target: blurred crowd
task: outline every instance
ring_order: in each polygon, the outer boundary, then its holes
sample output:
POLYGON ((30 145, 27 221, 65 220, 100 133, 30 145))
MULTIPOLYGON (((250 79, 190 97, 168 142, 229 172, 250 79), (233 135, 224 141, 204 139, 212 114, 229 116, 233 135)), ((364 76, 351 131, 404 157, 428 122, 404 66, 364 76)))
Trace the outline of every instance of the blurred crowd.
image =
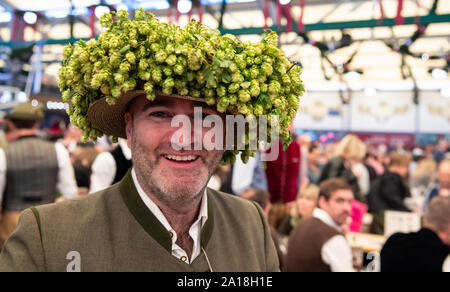
MULTIPOLYGON (((413 267, 409 262, 411 256, 400 257, 395 248, 406 249, 410 247, 417 253, 423 252, 426 256, 414 259, 422 269, 435 270, 442 266, 449 253, 450 237, 450 142, 442 140, 436 145, 406 149, 400 145, 394 149, 385 145, 367 145, 355 135, 348 135, 338 142, 326 144, 313 140, 307 134, 295 137, 293 143, 274 161, 263 162, 259 153, 245 165, 238 156, 235 164, 219 167, 209 182, 208 187, 258 202, 266 215, 279 255, 281 271, 343 271, 364 270, 367 265, 364 259, 358 263, 347 239, 348 233, 385 234, 385 211, 413 212, 422 218, 422 229, 408 237, 399 237, 398 233, 387 239, 381 252, 381 270, 407 270, 413 267)), ((131 152, 125 140, 114 143, 106 138, 99 139, 97 143, 81 143, 81 130, 55 121, 50 129, 39 130, 39 116, 25 124, 20 122, 24 118, 13 114, 3 119, 3 150, 0 154, 0 185, 2 192, 2 218, 0 222, 0 246, 14 228, 20 211, 33 205, 87 195, 120 181, 131 166, 131 152), (46 149, 48 172, 48 187, 39 186, 27 181, 23 170, 25 165, 10 163, 11 159, 28 162, 38 155, 33 149, 46 149), (14 201, 11 197, 27 185, 31 189, 41 187, 46 191, 55 191, 55 197, 42 199, 39 193, 28 192, 21 202, 14 201)), ((29 112, 34 109, 22 109, 29 112)))

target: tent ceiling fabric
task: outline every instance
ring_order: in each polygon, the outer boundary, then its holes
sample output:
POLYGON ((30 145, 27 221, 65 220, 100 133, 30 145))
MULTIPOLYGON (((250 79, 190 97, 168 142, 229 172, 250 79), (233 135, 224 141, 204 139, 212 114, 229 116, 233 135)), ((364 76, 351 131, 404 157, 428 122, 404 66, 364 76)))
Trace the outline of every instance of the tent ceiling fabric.
MULTIPOLYGON (((397 39, 400 43, 413 34, 417 28, 416 24, 403 26, 350 29, 346 30, 356 41, 349 47, 335 51, 330 54, 330 59, 337 64, 344 61, 358 49, 358 53, 351 64, 351 69, 360 69, 364 71, 359 80, 359 84, 378 84, 410 82, 403 80, 400 69, 401 61, 401 55, 393 51, 384 44, 383 40, 397 39)), ((308 0, 304 13, 304 23, 308 24, 376 19, 380 19, 380 11, 378 1, 368 0, 339 1, 325 0, 308 0)), ((319 50, 304 42, 294 33, 282 33, 281 38, 281 43, 288 56, 294 61, 300 61, 304 68, 303 77, 307 85, 321 84, 325 82, 319 50)), ((258 0, 253 2, 227 5, 227 10, 224 16, 224 29, 235 29, 264 26, 264 18, 262 10, 264 0, 258 0)), ((430 24, 427 29, 425 35, 413 44, 410 49, 414 53, 425 53, 429 55, 442 55, 450 53, 450 22, 430 24)), ((66 9, 70 7, 70 1, 38 0, 7 0, 0 3, 15 9, 43 11, 50 9, 66 9)), ((407 56, 406 61, 411 67, 414 75, 419 84, 437 83, 428 72, 429 68, 445 67, 445 59, 433 60, 424 60, 407 56)), ((40 33, 28 31, 29 37, 39 40, 44 35, 53 39, 62 39, 69 38, 69 26, 67 20, 44 24, 40 33)), ((404 0, 403 17, 425 16, 435 0, 419 0, 420 8, 416 4, 416 0, 404 0)), ((323 41, 340 40, 342 31, 336 30, 311 31, 308 36, 317 41, 323 41)), ((220 3, 210 6, 205 12, 203 19, 204 24, 210 27, 218 27, 217 19, 220 14, 220 3), (211 16, 210 11, 216 12, 211 16)), ((398 0, 383 0, 383 4, 386 18, 395 18, 398 0)), ((89 22, 85 19, 85 23, 78 22, 75 26, 75 37, 80 38, 90 37, 89 22)), ((449 0, 440 0, 436 14, 450 14, 449 0)), ((79 7, 99 4, 101 1, 89 0, 73 0, 74 7, 79 7)), ((300 13, 299 0, 293 0, 291 12, 294 20, 298 20, 300 13)), ((154 14, 162 21, 167 21, 167 11, 158 9, 154 14)), ((240 35, 239 39, 258 41, 261 35, 240 35)), ((450 87, 450 73, 446 79, 439 81, 440 86, 450 87)), ((185 14, 180 17, 180 25, 185 25, 189 21, 185 14)), ((53 75, 56 71, 54 65, 49 67, 47 73, 53 75)), ((51 54, 61 51, 62 46, 55 46, 51 54)), ((335 74, 330 81, 339 83, 339 79, 335 74)), ((324 64, 326 72, 332 72, 330 65, 324 64)), ((272 10, 275 17, 276 7, 273 3, 272 10)), ((197 17, 197 9, 193 10, 193 17, 197 17)), ((4 40, 5 32, 0 35, 4 40)), ((132 1, 114 1, 115 3, 132 1)), ((51 51, 50 46, 45 51, 51 51)), ((274 24, 269 20, 269 25, 274 24)), ((55 53, 60 58, 61 54, 55 53)))

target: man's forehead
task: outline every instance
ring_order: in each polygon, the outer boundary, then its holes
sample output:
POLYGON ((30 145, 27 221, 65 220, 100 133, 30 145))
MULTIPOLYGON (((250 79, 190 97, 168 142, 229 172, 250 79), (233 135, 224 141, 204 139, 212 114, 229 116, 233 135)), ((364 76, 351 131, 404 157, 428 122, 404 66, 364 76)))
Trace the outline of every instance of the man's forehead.
POLYGON ((143 95, 135 99, 134 105, 137 107, 134 109, 141 111, 145 111, 150 108, 157 107, 166 107, 170 108, 181 107, 191 108, 194 109, 194 107, 200 107, 204 110, 207 110, 216 112, 215 108, 207 105, 204 103, 199 101, 195 101, 173 97, 163 96, 157 96, 155 100, 151 101, 147 99, 144 95, 143 95))
POLYGON ((331 195, 331 197, 336 198, 353 199, 354 195, 353 196, 353 191, 348 189, 341 189, 334 191, 331 195))

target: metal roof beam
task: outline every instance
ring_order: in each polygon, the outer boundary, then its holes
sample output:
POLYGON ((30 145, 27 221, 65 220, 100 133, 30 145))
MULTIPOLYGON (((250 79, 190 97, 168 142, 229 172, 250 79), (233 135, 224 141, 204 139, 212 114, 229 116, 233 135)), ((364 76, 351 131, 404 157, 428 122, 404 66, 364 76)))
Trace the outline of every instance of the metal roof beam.
MULTIPOLYGON (((347 29, 368 28, 385 27, 396 26, 395 19, 393 18, 386 18, 381 21, 375 19, 337 22, 323 22, 311 24, 305 24, 305 29, 307 32, 321 30, 338 30, 347 29)), ((261 34, 265 31, 263 27, 246 27, 248 28, 230 29, 223 28, 219 30, 224 34, 228 33, 236 35, 253 34, 261 34)), ((425 16, 420 17, 420 24, 443 23, 450 22, 450 14, 430 14, 425 16)), ((414 25, 415 23, 416 17, 405 17, 403 25, 414 25)), ((298 32, 297 23, 293 20, 293 31, 298 32)), ((273 31, 278 31, 278 27, 276 25, 269 27, 273 31)), ((281 26, 280 30, 285 31, 287 26, 281 26)))

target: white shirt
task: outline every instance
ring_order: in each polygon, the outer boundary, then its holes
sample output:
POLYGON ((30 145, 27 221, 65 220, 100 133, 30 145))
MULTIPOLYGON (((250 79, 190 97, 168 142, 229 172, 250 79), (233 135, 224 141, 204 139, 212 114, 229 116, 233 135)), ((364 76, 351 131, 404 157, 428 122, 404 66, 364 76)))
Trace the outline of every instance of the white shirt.
MULTIPOLYGON (((67 149, 60 143, 56 141, 55 147, 58 165, 58 172, 56 188, 62 195, 66 199, 70 199, 76 197, 78 193, 78 190, 75 178, 74 172, 67 149)), ((6 179, 7 165, 6 155, 3 149, 0 148, 0 202, 2 199, 3 195, 7 183, 6 179)))
MULTIPOLYGON (((321 252, 321 256, 323 261, 330 266, 332 272, 354 272, 353 265, 352 251, 347 241, 343 235, 336 235, 327 241, 323 246, 321 252)), ((313 216, 333 228, 340 232, 341 232, 340 226, 336 224, 329 214, 324 211, 320 209, 316 208, 313 213, 313 216)))
POLYGON ((197 219, 190 228, 189 233, 194 243, 192 255, 189 262, 189 258, 186 252, 181 247, 176 244, 177 239, 177 235, 174 229, 170 225, 168 221, 162 212, 159 208, 150 198, 143 190, 138 181, 136 175, 134 168, 132 168, 132 178, 138 192, 138 193, 145 204, 153 214, 160 222, 164 227, 172 236, 172 255, 177 258, 189 264, 193 262, 200 254, 202 248, 200 244, 201 230, 208 218, 207 201, 207 195, 205 190, 202 200, 199 214, 197 219))
POLYGON ((240 195, 245 191, 250 188, 252 182, 254 170, 258 161, 255 157, 250 157, 247 164, 244 163, 240 157, 241 156, 237 154, 235 163, 233 166, 233 173, 231 187, 232 191, 236 194, 240 195))
MULTIPOLYGON (((93 193, 104 189, 108 187, 113 183, 116 173, 117 168, 116 163, 114 158, 110 152, 101 152, 96 158, 93 163, 91 168, 92 172, 90 179, 90 188, 89 193, 93 193)), ((119 145, 124 155, 127 160, 131 160, 132 156, 131 154, 131 150, 124 139, 119 139, 119 145)))

